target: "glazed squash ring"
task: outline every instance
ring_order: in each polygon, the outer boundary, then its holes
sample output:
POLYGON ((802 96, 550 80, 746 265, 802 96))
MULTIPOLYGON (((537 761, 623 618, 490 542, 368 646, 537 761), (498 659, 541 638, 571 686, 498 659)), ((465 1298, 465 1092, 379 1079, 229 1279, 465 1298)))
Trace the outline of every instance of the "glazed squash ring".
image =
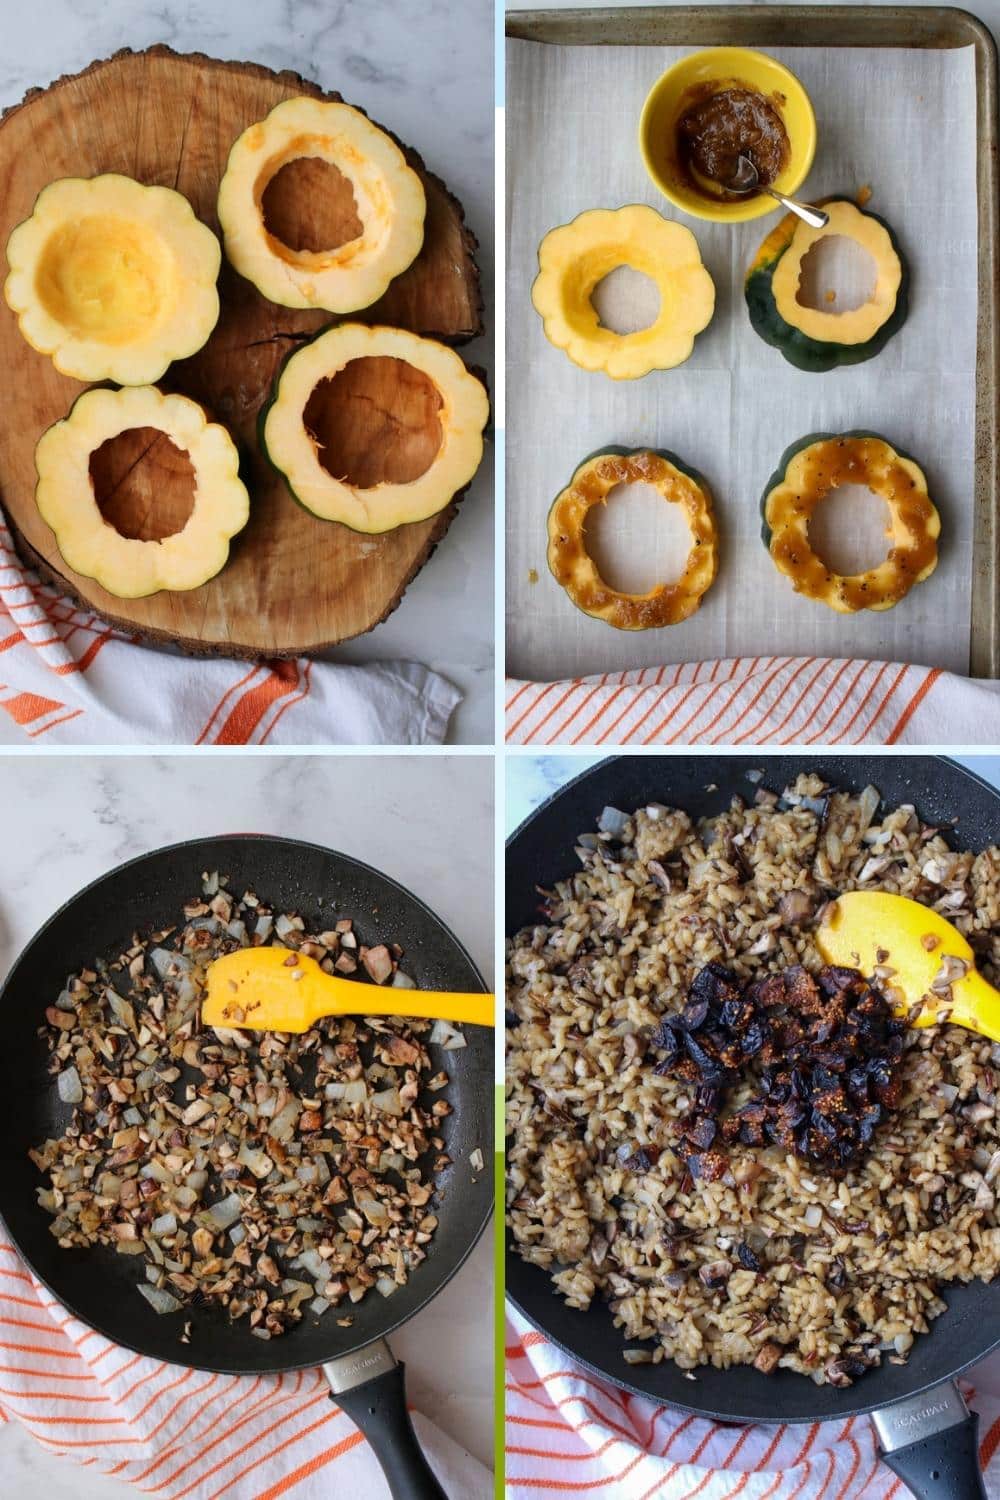
POLYGON ((762 498, 763 539, 777 568, 791 579, 795 590, 842 613, 889 609, 935 570, 938 557, 939 515, 929 496, 925 477, 918 464, 875 433, 852 431, 840 435, 812 433, 787 449, 762 498), (832 573, 809 545, 809 521, 821 501, 837 486, 862 483, 884 499, 890 511, 890 548, 887 558, 873 570, 849 576, 832 573))
POLYGON ((668 451, 606 449, 587 458, 577 469, 570 484, 558 495, 550 510, 548 520, 548 563, 551 571, 578 609, 621 630, 641 630, 677 624, 696 612, 717 571, 717 535, 709 491, 701 476, 668 451), (674 584, 661 584, 642 595, 619 593, 604 582, 586 548, 585 531, 587 516, 592 507, 603 502, 617 485, 642 482, 653 487, 669 502, 682 505, 692 536, 692 547, 682 574, 674 584))
POLYGON ((199 587, 226 566, 232 537, 248 523, 250 508, 248 493, 239 476, 239 451, 224 428, 209 421, 201 405, 179 394, 165 395, 153 387, 132 386, 119 390, 93 388, 80 395, 67 417, 50 427, 39 440, 35 454, 37 474, 36 501, 40 514, 52 530, 63 559, 77 574, 93 579, 117 598, 139 598, 164 590, 180 591, 199 587), (101 514, 89 470, 90 457, 102 444, 124 432, 141 428, 156 428, 187 454, 194 472, 195 502, 184 527, 158 541, 123 537, 101 514))
POLYGON ((904 324, 908 310, 908 268, 892 230, 882 219, 844 198, 823 199, 830 220, 826 226, 818 231, 789 213, 763 241, 746 277, 745 296, 752 326, 761 338, 778 348, 788 362, 806 371, 819 372, 873 358, 904 324), (869 254, 876 267, 876 283, 866 303, 844 313, 801 305, 798 296, 803 260, 820 240, 835 236, 847 237, 869 254))
POLYGON ((590 210, 548 233, 539 247, 539 273, 532 287, 532 302, 542 318, 546 338, 581 368, 602 372, 614 379, 631 379, 681 364, 692 354, 695 336, 707 326, 713 316, 715 296, 713 281, 701 261, 698 243, 689 228, 664 218, 649 206, 633 205, 617 210, 590 210), (591 299, 593 291, 608 274, 624 265, 646 275, 656 284, 661 299, 657 318, 648 328, 623 335, 601 325, 591 299))
POLYGON ((283 101, 262 121, 247 128, 234 143, 220 187, 217 205, 226 254, 233 266, 273 302, 294 308, 321 308, 342 314, 368 307, 382 296, 392 279, 412 264, 423 244, 426 204, 423 184, 391 137, 348 104, 300 97, 283 101), (264 220, 263 197, 272 178, 289 162, 306 157, 317 157, 337 167, 351 185, 363 234, 335 248, 320 251, 294 250, 269 233, 264 220))

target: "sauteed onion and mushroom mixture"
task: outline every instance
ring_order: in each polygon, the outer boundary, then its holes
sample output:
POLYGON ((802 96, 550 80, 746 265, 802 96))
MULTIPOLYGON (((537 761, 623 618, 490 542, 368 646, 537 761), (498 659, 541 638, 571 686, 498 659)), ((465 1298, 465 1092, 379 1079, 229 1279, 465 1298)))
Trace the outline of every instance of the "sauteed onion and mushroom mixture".
POLYGON ((220 1307, 262 1339, 281 1335, 303 1318, 339 1311, 338 1322, 351 1323, 350 1308, 372 1289, 389 1298, 425 1258, 436 1228, 436 1177, 449 1163, 443 1127, 449 1113, 447 1053, 466 1044, 461 1030, 439 1021, 343 1017, 324 1019, 302 1035, 201 1028, 199 1012, 205 968, 212 959, 241 946, 275 943, 315 958, 326 971, 411 988, 398 946, 361 944, 349 916, 332 920, 328 930, 309 933, 300 914, 275 912, 251 890, 236 898, 216 872, 203 878, 203 894, 187 903, 179 927, 132 939, 118 957, 75 973, 46 1013, 45 1039, 59 1097, 72 1111, 64 1130, 29 1153, 47 1181, 37 1195, 53 1219, 51 1231, 63 1248, 103 1244, 140 1262, 139 1291, 159 1314, 202 1304, 220 1307))

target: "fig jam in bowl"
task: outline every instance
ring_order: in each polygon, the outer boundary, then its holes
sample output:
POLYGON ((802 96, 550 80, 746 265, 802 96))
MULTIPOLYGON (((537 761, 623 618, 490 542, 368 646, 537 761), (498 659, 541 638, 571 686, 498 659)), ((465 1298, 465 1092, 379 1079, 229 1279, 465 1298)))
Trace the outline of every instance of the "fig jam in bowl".
POLYGON ((721 47, 689 54, 661 75, 648 94, 640 120, 639 143, 648 173, 659 190, 677 207, 699 218, 724 222, 746 221, 775 210, 779 206, 765 191, 734 195, 718 184, 732 176, 739 153, 747 154, 758 171, 761 188, 770 186, 790 196, 800 188, 812 165, 816 144, 816 124, 811 102, 800 82, 785 66, 766 55, 749 49, 721 47))

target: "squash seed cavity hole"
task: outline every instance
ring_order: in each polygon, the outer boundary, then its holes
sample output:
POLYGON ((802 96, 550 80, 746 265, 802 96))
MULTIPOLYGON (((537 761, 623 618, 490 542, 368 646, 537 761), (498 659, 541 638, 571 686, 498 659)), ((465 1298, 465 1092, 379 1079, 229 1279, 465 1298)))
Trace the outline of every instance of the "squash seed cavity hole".
POLYGON ((682 506, 670 503, 650 484, 625 482, 610 489, 605 503, 594 505, 587 513, 584 531, 584 545, 603 581, 616 592, 638 594, 645 593, 660 585, 676 583, 683 574, 694 541, 682 506))
POLYGON ((136 428, 127 430, 104 442, 91 454, 89 467, 96 503, 105 522, 127 540, 160 541, 181 531, 191 517, 195 500, 195 471, 188 454, 178 447, 162 432, 154 428, 136 428))
POLYGON ((874 294, 877 278, 877 266, 868 250, 846 235, 831 234, 820 237, 805 254, 801 262, 796 301, 800 306, 834 315, 852 312, 868 303, 874 294))
POLYGON ((809 546, 828 570, 843 577, 856 576, 873 570, 886 560, 890 547, 887 534, 891 525, 890 510, 884 499, 863 484, 846 484, 833 489, 817 505, 809 521, 808 530, 809 546))
POLYGON ((628 335, 642 331, 652 326, 659 318, 661 303, 659 290, 651 277, 628 265, 620 265, 605 276, 596 284, 589 299, 598 317, 599 326, 619 335, 628 335))
POLYGON ((284 248, 296 254, 319 254, 334 250, 363 236, 364 230, 351 182, 334 164, 318 157, 302 156, 285 162, 269 180, 261 197, 261 210, 266 230, 284 248))
POLYGON ((382 484, 407 484, 419 478, 430 468, 441 448, 443 439, 440 417, 441 395, 433 381, 422 371, 400 359, 386 356, 353 358, 333 376, 320 381, 310 395, 303 414, 305 426, 317 446, 319 462, 332 477, 363 490, 382 484))

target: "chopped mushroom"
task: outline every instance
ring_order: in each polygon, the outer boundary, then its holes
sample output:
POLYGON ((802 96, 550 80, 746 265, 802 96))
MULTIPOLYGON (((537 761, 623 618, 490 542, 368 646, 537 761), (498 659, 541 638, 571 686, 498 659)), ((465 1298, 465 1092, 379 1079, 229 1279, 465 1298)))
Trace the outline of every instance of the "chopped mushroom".
POLYGON ((762 1345, 753 1363, 755 1368, 762 1373, 769 1374, 774 1371, 781 1357, 781 1346, 769 1341, 762 1345))

